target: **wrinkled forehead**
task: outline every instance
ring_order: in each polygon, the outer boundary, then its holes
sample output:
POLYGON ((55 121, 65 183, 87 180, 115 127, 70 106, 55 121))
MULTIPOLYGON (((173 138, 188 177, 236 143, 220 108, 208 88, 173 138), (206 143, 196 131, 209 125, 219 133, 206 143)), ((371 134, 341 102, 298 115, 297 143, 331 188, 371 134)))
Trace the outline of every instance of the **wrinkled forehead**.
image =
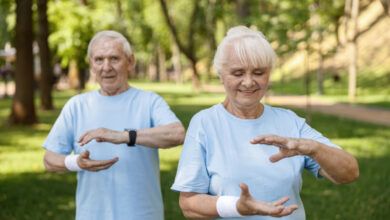
POLYGON ((124 54, 123 50, 119 41, 113 38, 100 38, 102 39, 98 39, 92 43, 91 52, 92 57, 97 56, 113 54, 118 54, 116 55, 124 54))
POLYGON ((223 56, 223 65, 231 65, 235 64, 236 65, 251 66, 255 68, 272 68, 273 62, 273 51, 270 51, 258 37, 246 36, 243 36, 235 38, 229 39, 226 43, 224 47, 223 56))

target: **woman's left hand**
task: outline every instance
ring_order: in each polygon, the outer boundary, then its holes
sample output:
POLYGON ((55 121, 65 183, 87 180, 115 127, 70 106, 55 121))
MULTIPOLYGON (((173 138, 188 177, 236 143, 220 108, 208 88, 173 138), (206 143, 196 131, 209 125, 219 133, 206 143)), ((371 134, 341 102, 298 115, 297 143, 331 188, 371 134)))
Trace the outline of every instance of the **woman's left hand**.
POLYGON ((314 144, 312 140, 300 138, 293 138, 283 137, 275 135, 262 135, 257 137, 250 141, 251 144, 260 144, 271 145, 279 147, 279 152, 276 154, 271 156, 270 159, 271 162, 276 162, 280 160, 285 158, 290 157, 297 155, 304 155, 311 156, 314 150, 313 148, 314 144))

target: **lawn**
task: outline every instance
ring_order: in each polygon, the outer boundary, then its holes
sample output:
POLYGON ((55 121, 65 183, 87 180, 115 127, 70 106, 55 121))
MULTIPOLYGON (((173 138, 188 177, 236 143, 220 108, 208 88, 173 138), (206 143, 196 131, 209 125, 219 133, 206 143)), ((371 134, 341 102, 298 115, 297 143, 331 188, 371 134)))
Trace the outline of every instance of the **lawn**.
MULTIPOLYGON (((386 69, 378 66, 377 68, 365 69, 359 71, 357 79, 356 99, 353 104, 365 105, 390 110, 390 72, 386 69)), ((334 81, 333 74, 328 72, 325 72, 323 87, 324 93, 322 96, 317 95, 317 89, 316 72, 310 72, 310 94, 318 98, 322 98, 334 102, 350 103, 348 96, 348 74, 344 72, 339 73, 340 77, 338 81, 334 81)), ((272 92, 280 94, 293 94, 302 95, 306 94, 305 87, 305 80, 303 76, 293 77, 286 73, 282 77, 280 72, 275 71, 272 76, 272 86, 270 87, 272 92)))
MULTIPOLYGON (((326 180, 317 180, 309 173, 305 171, 303 177, 304 181, 303 188, 301 193, 308 219, 387 219, 390 215, 390 151, 390 128, 319 114, 313 114, 311 124, 315 128, 358 158, 360 169, 360 177, 357 182, 341 186, 335 185, 326 180)), ((10 126, 0 125, 0 219, 70 219, 74 218, 75 203, 74 198, 76 183, 75 172, 61 175, 46 173, 42 163, 43 150, 41 145, 49 131, 61 108, 68 98, 77 93, 73 91, 58 91, 54 93, 56 111, 46 111, 38 110, 39 119, 41 123, 31 127, 10 126)), ((133 86, 144 89, 156 91, 164 97, 177 115, 187 127, 192 116, 198 111, 223 100, 224 95, 211 93, 194 91, 190 85, 179 86, 169 83, 165 84, 134 82, 133 86)), ((169 188, 173 182, 181 149, 178 147, 160 151, 160 161, 162 192, 163 193, 166 219, 184 219, 178 205, 178 193, 172 192, 169 188)), ((1 99, 0 104, 0 123, 3 124, 10 112, 11 99, 1 99)), ((304 116, 304 112, 296 111, 299 115, 304 116)))

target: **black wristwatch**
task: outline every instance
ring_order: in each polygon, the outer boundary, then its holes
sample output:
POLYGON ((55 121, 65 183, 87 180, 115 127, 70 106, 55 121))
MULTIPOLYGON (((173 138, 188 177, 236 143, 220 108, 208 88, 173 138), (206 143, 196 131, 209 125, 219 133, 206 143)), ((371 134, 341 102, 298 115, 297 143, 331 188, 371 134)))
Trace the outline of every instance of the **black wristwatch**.
POLYGON ((129 135, 129 142, 126 144, 130 147, 134 147, 135 145, 137 133, 136 130, 130 129, 125 129, 125 131, 127 131, 129 135))

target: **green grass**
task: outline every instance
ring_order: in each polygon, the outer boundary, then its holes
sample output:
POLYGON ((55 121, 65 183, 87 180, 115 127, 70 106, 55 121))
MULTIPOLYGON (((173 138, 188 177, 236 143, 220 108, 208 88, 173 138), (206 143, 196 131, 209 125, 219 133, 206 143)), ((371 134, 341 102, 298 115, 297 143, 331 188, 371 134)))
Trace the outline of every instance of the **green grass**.
MULTIPOLYGON (((365 69, 359 71, 357 81, 357 93, 356 100, 352 104, 366 105, 390 110, 390 72, 386 69, 378 68, 374 69, 365 69)), ((324 84, 324 94, 320 96, 316 95, 317 91, 316 72, 312 72, 310 75, 310 94, 318 98, 323 98, 330 101, 335 102, 349 103, 348 92, 348 77, 347 73, 340 73, 340 80, 336 83, 332 77, 332 73, 325 73, 324 84)), ((286 74, 283 76, 283 80, 281 80, 281 75, 276 71, 272 78, 271 92, 282 94, 292 94, 305 95, 305 86, 303 77, 292 77, 286 74)))
MULTIPOLYGON (((390 202, 390 144, 390 128, 314 113, 310 124, 332 140, 357 157, 360 168, 360 177, 357 182, 341 186, 335 185, 326 180, 317 180, 309 173, 305 171, 303 177, 304 181, 303 188, 301 193, 308 219, 388 219, 390 212, 389 208, 390 202)), ((42 163, 42 158, 44 150, 40 147, 66 100, 77 92, 71 91, 59 91, 54 93, 56 111, 44 111, 38 110, 40 124, 31 127, 11 126, 0 125, 0 219, 70 219, 74 218, 75 205, 74 198, 76 183, 76 177, 74 173, 70 173, 62 175, 46 173, 42 163)), ((192 116, 199 111, 223 100, 225 95, 194 91, 190 85, 179 86, 169 83, 165 84, 136 82, 133 85, 139 88, 156 91, 164 97, 177 115, 187 127, 192 116)), ((166 219, 184 219, 178 204, 178 193, 174 192, 169 189, 173 182, 181 149, 181 147, 164 150, 160 150, 160 162, 162 190, 164 201, 166 219)), ((0 123, 3 124, 10 112, 11 99, 0 100, 0 123)), ((304 116, 303 111, 296 111, 299 115, 304 116)))

